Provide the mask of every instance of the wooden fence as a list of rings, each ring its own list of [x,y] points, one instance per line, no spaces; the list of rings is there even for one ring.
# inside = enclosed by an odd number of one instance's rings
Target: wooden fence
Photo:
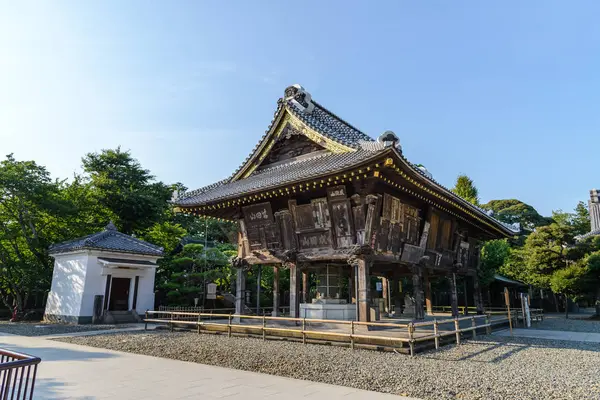
[[[490,334],[493,326],[508,323],[512,327],[517,321],[517,313],[512,313],[509,319],[508,313],[501,313],[467,316],[458,318],[436,319],[429,321],[404,323],[384,322],[366,322],[280,317],[171,311],[159,311],[146,311],[145,323],[156,323],[168,325],[172,331],[175,326],[195,327],[199,333],[206,332],[226,333],[230,337],[234,335],[252,335],[267,338],[284,338],[314,343],[331,342],[347,344],[354,350],[355,346],[399,349],[408,346],[410,356],[414,355],[417,348],[434,347],[438,349],[442,341],[452,341],[459,345],[462,336],[469,333],[476,339],[478,333]]]

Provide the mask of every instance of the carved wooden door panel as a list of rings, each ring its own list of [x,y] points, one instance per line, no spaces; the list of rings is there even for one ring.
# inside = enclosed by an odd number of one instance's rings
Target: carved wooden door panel
[[[337,247],[343,248],[344,247],[348,247],[354,243],[349,208],[349,201],[340,201],[332,202],[331,206],[332,210],[332,216],[336,239],[337,241]]]

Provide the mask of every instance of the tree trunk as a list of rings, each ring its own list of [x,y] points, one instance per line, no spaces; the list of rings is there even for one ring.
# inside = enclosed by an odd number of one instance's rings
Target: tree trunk
[[[565,295],[565,316],[567,320],[569,317],[569,300],[568,296]]]
[[[552,292],[555,305],[556,309],[557,314],[558,313],[560,312],[559,307],[558,300],[556,294],[553,292]]]

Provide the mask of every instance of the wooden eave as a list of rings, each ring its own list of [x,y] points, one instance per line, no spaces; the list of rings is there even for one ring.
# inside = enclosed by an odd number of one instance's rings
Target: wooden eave
[[[359,164],[341,171],[325,173],[306,180],[298,181],[275,187],[262,189],[231,198],[198,207],[191,207],[181,211],[208,217],[233,220],[239,213],[241,206],[267,201],[280,197],[294,198],[297,194],[365,179],[375,179],[403,192],[471,225],[491,239],[512,236],[512,232],[467,202],[437,183],[421,174],[394,148],[390,147]]]

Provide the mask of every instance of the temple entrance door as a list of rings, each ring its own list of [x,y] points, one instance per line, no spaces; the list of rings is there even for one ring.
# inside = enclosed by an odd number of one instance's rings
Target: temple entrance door
[[[131,278],[112,278],[111,290],[109,307],[109,311],[129,311],[129,292],[131,284]]]

